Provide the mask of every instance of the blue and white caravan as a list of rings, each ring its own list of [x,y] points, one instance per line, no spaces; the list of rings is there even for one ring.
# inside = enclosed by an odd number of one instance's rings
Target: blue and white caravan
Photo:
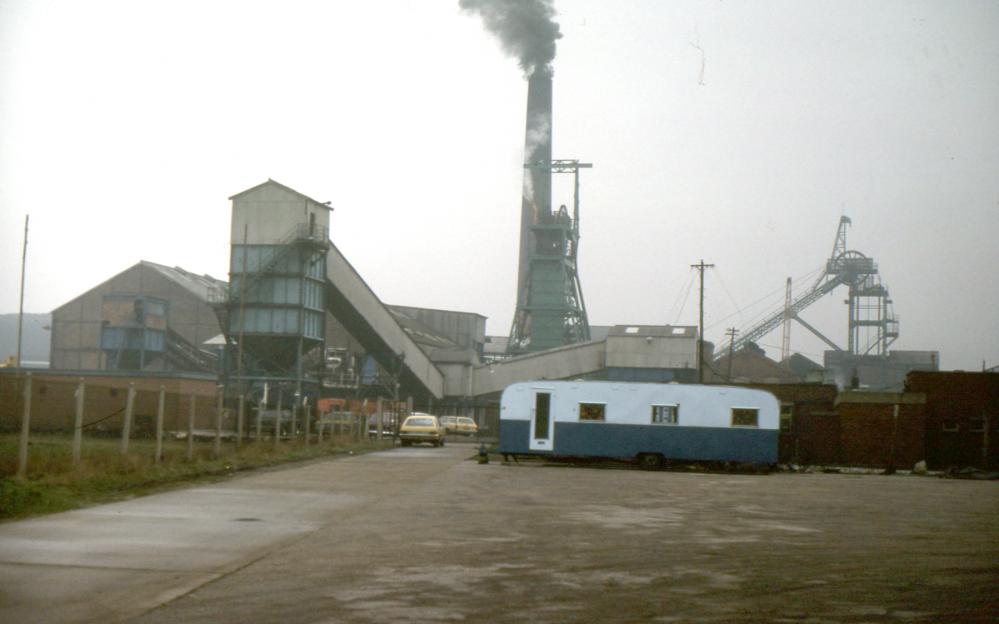
[[[500,418],[500,452],[505,455],[547,455],[561,457],[589,457],[635,459],[644,467],[655,468],[670,460],[776,464],[778,449],[779,403],[774,395],[766,391],[732,386],[633,383],[594,381],[542,381],[514,383],[502,392]]]

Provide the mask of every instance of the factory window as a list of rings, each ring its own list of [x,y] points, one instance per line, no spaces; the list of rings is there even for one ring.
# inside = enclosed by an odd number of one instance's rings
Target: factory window
[[[232,250],[231,273],[238,274],[245,272],[250,273],[258,272],[262,266],[266,265],[273,258],[276,247],[268,245],[233,245]]]
[[[295,253],[291,248],[273,245],[233,245],[232,250],[230,273],[235,274],[240,274],[244,272],[244,261],[246,273],[255,273],[263,271],[269,273],[301,273],[303,264],[299,253]]]
[[[958,432],[960,428],[958,422],[954,419],[944,419],[941,426],[942,431],[947,432]]]
[[[298,253],[289,252],[281,257],[272,270],[273,272],[288,273],[300,273],[302,270],[302,261]]]
[[[243,296],[248,303],[266,303],[298,305],[301,301],[301,279],[289,277],[270,277],[257,280],[249,286]],[[239,284],[235,283],[234,287],[239,294]]]
[[[319,310],[323,310],[323,296],[322,284],[309,280],[305,280],[304,285],[304,298],[303,305],[308,308]]]
[[[759,410],[756,408],[732,408],[732,426],[747,427],[758,427],[758,414]]]
[[[165,316],[166,310],[165,302],[148,299],[145,300],[145,314],[155,316]]]
[[[279,310],[272,310],[270,329],[262,330],[270,333],[287,334],[294,334],[299,332],[298,310]]]
[[[651,405],[651,422],[654,424],[678,424],[678,405],[674,404],[670,405]]]
[[[322,337],[322,316],[323,315],[311,312],[305,312],[304,317],[305,324],[303,333],[307,337],[321,339]]]
[[[971,417],[969,424],[969,432],[984,432],[985,428],[985,421],[983,417]]]
[[[281,278],[275,281],[275,303],[297,304],[301,303],[301,280],[294,278]]]
[[[324,258],[320,255],[316,255],[310,258],[306,271],[307,276],[320,280],[325,280],[325,267]]]
[[[579,421],[605,421],[605,404],[601,403],[579,403]]]
[[[101,332],[101,348],[105,350],[134,350],[163,351],[165,346],[165,335],[163,331],[145,328],[111,327],[104,326]]]
[[[780,433],[790,433],[792,428],[793,412],[793,404],[789,403],[782,403],[780,409]]]
[[[148,329],[144,331],[144,349],[148,351],[163,351],[165,347],[165,333],[161,331]]]

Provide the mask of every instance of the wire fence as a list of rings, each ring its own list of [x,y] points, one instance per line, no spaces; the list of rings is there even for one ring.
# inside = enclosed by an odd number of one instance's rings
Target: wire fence
[[[74,465],[79,463],[83,438],[120,439],[120,453],[127,456],[131,440],[155,440],[155,445],[144,444],[142,448],[153,448],[154,462],[159,463],[165,441],[186,440],[188,461],[195,459],[195,440],[212,442],[212,457],[219,458],[226,452],[238,451],[243,443],[272,442],[276,447],[289,442],[305,445],[351,443],[367,439],[380,440],[391,439],[406,403],[374,401],[359,404],[360,410],[347,403],[325,414],[307,403],[270,408],[237,399],[224,404],[224,389],[210,381],[162,383],[156,379],[117,380],[111,383],[81,378],[62,378],[26,373],[0,376],[0,432],[19,434],[17,474],[23,477],[27,472],[31,436],[72,435],[72,456]]]

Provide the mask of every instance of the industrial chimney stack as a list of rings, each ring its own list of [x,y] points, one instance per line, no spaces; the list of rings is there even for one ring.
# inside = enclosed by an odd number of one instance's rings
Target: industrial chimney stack
[[[589,328],[577,271],[576,258],[578,246],[578,170],[592,165],[575,161],[557,161],[552,159],[552,73],[549,65],[535,67],[528,79],[527,113],[525,135],[525,165],[522,204],[516,309],[507,348],[508,354],[515,355],[563,346],[589,340]],[[552,176],[553,172],[574,174],[575,180],[572,213],[564,205],[554,212],[552,206]]]
[[[552,143],[551,139],[552,115],[552,76],[550,68],[537,68],[528,79],[527,113],[525,135],[525,164],[520,232],[520,246],[518,280],[518,307],[526,302],[526,288],[529,274],[531,253],[537,246],[534,236],[534,226],[551,221],[551,175]]]

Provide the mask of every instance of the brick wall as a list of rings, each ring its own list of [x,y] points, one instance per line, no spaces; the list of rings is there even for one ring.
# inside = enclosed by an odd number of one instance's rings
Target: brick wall
[[[842,402],[837,407],[841,428],[841,461],[842,465],[881,468],[891,467],[910,470],[916,462],[926,459],[924,406],[919,404],[902,404],[898,406],[898,417],[894,416],[894,403],[854,403]]]
[[[134,383],[136,394],[133,407],[133,431],[139,436],[154,433],[160,386],[166,391],[164,407],[164,427],[166,431],[187,429],[191,396],[195,397],[196,407],[195,428],[214,428],[216,415],[215,380],[163,377],[85,376],[84,430],[95,434],[120,431],[123,422],[129,383]],[[45,371],[32,371],[31,430],[42,432],[71,432],[74,426],[76,405],[75,395],[81,376],[55,374]],[[23,402],[18,379],[12,372],[0,374],[0,431],[20,431],[23,412]]]
[[[927,399],[926,408],[926,429],[927,461],[930,468],[943,469],[953,466],[973,466],[993,470],[999,469],[999,373],[949,371],[945,372],[913,371],[907,376],[906,389],[926,394]]]

